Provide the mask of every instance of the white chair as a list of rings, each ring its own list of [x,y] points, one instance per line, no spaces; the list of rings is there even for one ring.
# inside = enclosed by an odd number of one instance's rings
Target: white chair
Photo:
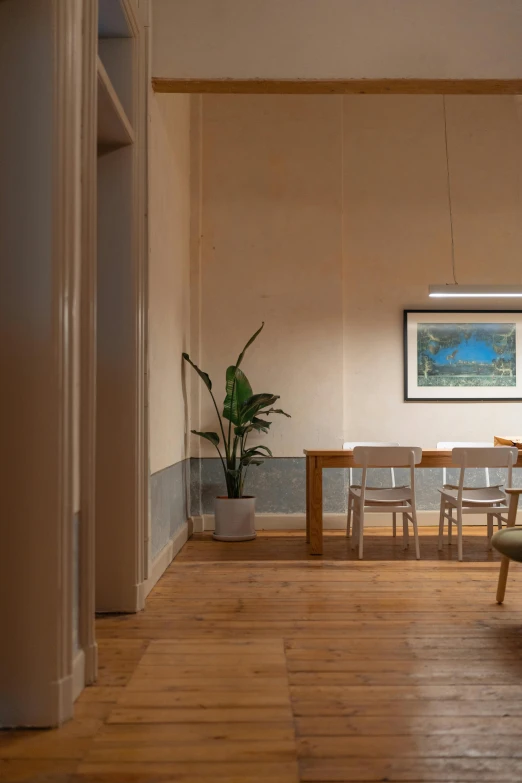
[[[476,448],[483,447],[490,448],[493,446],[492,442],[439,442],[436,449],[441,450],[449,451],[455,448]],[[458,487],[454,485],[447,485],[447,468],[443,466],[443,486],[457,489]],[[489,486],[490,482],[489,472],[489,468],[485,467],[485,476],[486,486]]]
[[[458,560],[463,561],[462,535],[463,515],[481,513],[487,514],[487,528],[490,549],[493,532],[493,519],[496,518],[500,527],[503,522],[507,522],[507,516],[502,515],[508,511],[508,503],[506,494],[500,485],[472,488],[465,486],[465,474],[467,468],[507,468],[507,486],[512,484],[512,469],[518,458],[518,451],[515,447],[485,447],[466,448],[453,448],[452,453],[452,460],[455,465],[460,467],[459,485],[455,488],[448,485],[441,490],[441,503],[440,507],[438,547],[440,551],[443,545],[444,519],[448,519],[448,543],[451,544],[452,523],[456,521],[458,537]],[[455,510],[456,519],[452,516]]]
[[[359,559],[362,559],[363,550],[364,523],[366,514],[387,512],[392,513],[403,513],[403,526],[404,548],[408,548],[409,540],[408,522],[412,523],[415,541],[416,559],[420,558],[415,492],[415,465],[420,463],[422,458],[422,449],[418,447],[401,446],[383,447],[358,446],[354,450],[354,461],[363,468],[361,487],[353,489],[354,499],[354,526],[352,540],[352,549],[358,542]],[[378,467],[410,467],[410,485],[390,488],[371,488],[367,486],[368,469]]]
[[[355,497],[351,489],[360,489],[360,484],[353,484],[353,468],[349,467],[349,474],[348,501],[346,536],[349,537],[350,535],[351,520],[353,512],[353,506]],[[380,447],[386,447],[397,446],[400,444],[393,442],[344,442],[343,449],[352,451],[357,447],[361,446]],[[395,488],[395,473],[393,468],[390,468],[390,473],[391,487]],[[396,513],[393,513],[393,536],[396,537]],[[376,487],[368,487],[368,489],[373,489]]]

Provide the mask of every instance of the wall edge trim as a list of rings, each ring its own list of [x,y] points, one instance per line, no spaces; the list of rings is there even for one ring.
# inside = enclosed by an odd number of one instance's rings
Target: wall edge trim
[[[289,514],[256,514],[256,531],[273,530],[306,530],[306,517],[305,513]],[[328,530],[343,530],[346,525],[346,514],[324,513],[323,518],[323,529]],[[440,510],[419,510],[417,513],[419,526],[425,526],[438,527]],[[391,514],[381,513],[365,516],[365,527],[390,527],[391,532]],[[194,532],[214,531],[214,518],[213,514],[205,514],[193,518],[194,526]],[[486,519],[484,514],[473,514],[466,517],[466,525],[486,525]]]
[[[146,598],[171,563],[187,541],[191,534],[191,526],[189,521],[186,521],[158,554],[151,563],[148,579],[143,584],[144,599]]]
[[[165,471],[169,470],[184,462],[189,461],[193,458],[190,457],[185,457],[172,463],[160,469],[150,473],[150,477],[156,476],[161,473]]]

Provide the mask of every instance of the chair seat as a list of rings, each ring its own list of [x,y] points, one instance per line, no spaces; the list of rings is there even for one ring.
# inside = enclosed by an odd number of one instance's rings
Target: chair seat
[[[398,505],[411,500],[412,492],[410,487],[380,488],[374,488],[372,489],[367,487],[365,494],[365,504],[379,505],[377,504],[390,505],[396,504]],[[361,487],[351,487],[350,490],[352,495],[356,498],[360,498],[361,494]]]
[[[487,487],[478,487],[464,486],[463,489],[465,490],[488,489],[492,489],[492,488],[496,489],[501,490],[503,486],[502,484],[498,485],[490,485]],[[443,485],[444,489],[458,490],[458,485],[450,484],[447,483]]]
[[[485,487],[483,488],[465,488],[463,491],[462,501],[464,506],[489,506],[493,504],[501,504],[506,505],[506,494],[498,487]],[[449,488],[447,485],[445,488],[439,491],[443,499],[452,504],[456,505],[458,501],[458,490]]]
[[[366,487],[367,491],[370,490],[378,490],[380,491],[384,489],[403,489],[408,487],[405,485],[399,485],[401,486],[391,487],[380,487],[368,486]],[[349,491],[351,491],[355,489],[360,490],[361,488],[361,484],[353,484],[349,486]]]
[[[494,534],[492,538],[492,546],[502,554],[517,562],[522,562],[522,528],[507,528]]]

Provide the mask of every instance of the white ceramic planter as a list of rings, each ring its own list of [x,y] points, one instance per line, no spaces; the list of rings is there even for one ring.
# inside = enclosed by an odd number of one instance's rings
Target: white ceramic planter
[[[255,523],[255,497],[232,498],[222,497],[216,497],[214,502],[215,518],[215,531],[212,538],[221,541],[244,541],[256,538]]]

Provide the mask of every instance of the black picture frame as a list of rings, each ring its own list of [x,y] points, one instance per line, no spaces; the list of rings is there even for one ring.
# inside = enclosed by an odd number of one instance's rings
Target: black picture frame
[[[436,402],[440,403],[453,402],[522,402],[522,396],[518,397],[465,397],[461,396],[455,397],[425,397],[411,396],[408,379],[409,374],[408,337],[408,319],[411,314],[437,314],[482,315],[493,314],[518,315],[522,320],[522,310],[508,309],[443,309],[439,310],[423,309],[404,309],[403,314],[403,354],[404,402],[423,403]],[[522,385],[522,377],[519,381]],[[504,387],[492,387],[501,389]]]

